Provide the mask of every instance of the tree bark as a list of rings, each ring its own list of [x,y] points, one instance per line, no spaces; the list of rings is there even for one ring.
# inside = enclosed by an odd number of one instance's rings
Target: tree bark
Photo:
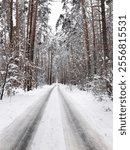
[[[26,82],[27,86],[27,91],[31,90],[32,88],[33,73],[33,69],[32,69],[34,61],[34,47],[35,39],[36,31],[37,15],[39,0],[30,0],[29,3],[28,19],[27,30],[27,42],[28,42],[26,47],[26,51],[28,60],[28,65],[27,70],[26,70],[28,75],[26,76],[28,76],[27,83]]]
[[[96,40],[95,29],[94,14],[93,4],[93,0],[90,0],[91,8],[92,22],[93,38],[93,44],[94,50],[93,51],[94,65],[94,74],[98,73],[97,72],[97,62],[96,49],[96,43],[95,45]]]
[[[108,63],[109,57],[108,45],[107,40],[107,32],[106,23],[105,8],[105,3],[104,5],[105,1],[103,0],[101,0],[101,8],[102,22],[102,28],[103,40],[104,54],[104,67],[105,75],[107,76]]]
[[[16,53],[17,53],[16,55],[18,58],[19,54],[19,0],[16,0]]]
[[[85,6],[85,0],[82,0],[82,11],[84,22],[84,27],[85,31],[84,32],[85,36],[85,40],[87,51],[87,66],[88,70],[87,74],[89,79],[91,78],[91,64],[90,49],[90,44],[88,30],[88,19],[86,15]]]
[[[9,2],[10,6],[9,4],[10,8],[10,31],[9,35],[10,39],[10,45],[13,41],[13,0],[12,0]]]
[[[8,74],[8,70],[9,62],[6,67],[6,73],[4,78],[4,82],[2,88],[1,95],[0,96],[0,100],[2,100],[4,93],[6,82],[6,81]]]

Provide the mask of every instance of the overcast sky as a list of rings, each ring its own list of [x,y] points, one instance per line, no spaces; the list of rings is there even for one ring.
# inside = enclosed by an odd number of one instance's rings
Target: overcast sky
[[[54,2],[51,2],[51,7],[50,5],[51,11],[51,13],[49,19],[50,17],[49,24],[49,26],[50,24],[54,33],[55,31],[55,26],[57,21],[59,17],[62,12],[62,7],[61,0],[54,0]]]

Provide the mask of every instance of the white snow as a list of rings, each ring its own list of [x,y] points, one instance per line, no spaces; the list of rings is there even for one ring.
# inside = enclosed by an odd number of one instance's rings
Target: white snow
[[[76,110],[82,115],[86,122],[87,123],[89,123],[94,130],[98,133],[105,142],[106,143],[111,147],[112,147],[113,141],[113,102],[106,96],[102,97],[102,101],[101,102],[100,97],[96,97],[90,92],[81,91],[76,88],[71,87],[74,90],[70,91],[70,88],[64,86],[64,88],[62,85],[62,90],[67,99],[70,103],[73,108],[74,106]]]
[[[2,101],[0,101],[0,132],[1,134],[2,130],[12,123],[18,116],[22,115],[22,112],[23,114],[25,110],[35,102],[48,91],[51,87],[47,86],[42,87],[44,88],[39,88],[38,90],[34,90],[26,93],[25,92],[21,90],[17,90],[17,95],[9,97],[5,96],[4,97]]]
[[[56,87],[52,93],[51,97],[49,98],[49,102],[45,111],[37,132],[35,138],[33,140],[30,150],[43,150],[43,147],[46,150],[66,150],[65,147],[64,135],[63,131],[62,122],[62,117],[61,115],[59,102],[60,100],[57,89]]]
[[[72,90],[70,90],[68,86],[65,86],[60,84],[56,84],[56,86],[52,92],[47,105],[44,112],[36,133],[31,142],[30,148],[28,149],[33,150],[43,150],[43,148],[46,150],[65,150],[67,149],[66,140],[66,134],[70,135],[72,135],[68,138],[73,142],[73,139],[70,139],[72,136],[73,138],[73,135],[69,126],[66,121],[64,112],[63,111],[63,106],[61,106],[61,96],[59,95],[58,88],[59,87],[70,106],[76,110],[82,117],[86,123],[87,124],[99,135],[101,140],[105,142],[110,148],[110,150],[112,149],[112,140],[113,142],[112,136],[113,128],[112,123],[113,117],[112,119],[113,114],[112,110],[112,101],[107,97],[103,97],[101,102],[99,98],[100,97],[96,97],[90,92],[81,91],[76,88],[72,88]],[[40,97],[44,97],[44,93],[45,93],[51,89],[54,85],[50,86],[45,86],[42,88],[35,90],[26,93],[21,90],[18,91],[17,95],[10,97],[4,97],[3,101],[0,101],[0,134],[2,134],[5,128],[9,126],[18,116],[22,116],[27,109],[33,104],[35,104],[38,99],[40,99]],[[65,131],[65,125],[67,130],[69,131]]]
[[[62,14],[62,7],[63,3],[62,5],[61,0],[54,0],[56,1],[53,0],[51,3],[50,10],[51,8],[51,14],[49,16],[49,25],[50,25],[52,29],[53,30],[51,31],[55,33],[56,23],[60,15],[61,12]]]
[[[0,71],[1,74],[5,74],[7,72],[4,71]]]

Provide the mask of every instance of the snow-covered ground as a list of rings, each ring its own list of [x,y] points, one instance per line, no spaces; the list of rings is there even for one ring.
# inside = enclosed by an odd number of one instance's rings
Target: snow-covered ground
[[[40,124],[37,132],[32,142],[30,150],[44,150],[42,149],[49,150],[66,150],[65,145],[63,129],[62,124],[62,116],[60,110],[60,106],[59,101],[60,103],[60,98],[58,93],[57,90],[57,86],[52,93],[47,106],[44,114]]]
[[[112,147],[113,143],[113,102],[106,96],[105,95],[100,97],[98,96],[94,96],[93,93],[84,91],[81,91],[74,87],[73,86],[71,91],[70,92],[70,88],[66,86],[67,87],[63,86],[62,89],[63,93],[66,98],[71,104],[83,117],[86,122],[90,124],[95,131],[97,131],[97,132],[106,143]]]
[[[44,94],[48,91],[49,91],[49,89],[53,87],[50,86],[43,86],[43,88],[39,88],[39,89],[28,92],[25,93],[23,90],[17,90],[17,94],[14,96],[9,97],[5,96],[4,97],[2,101],[0,101],[0,134],[1,132],[1,131],[9,125],[18,117],[23,114],[25,110],[29,108],[29,106],[30,106],[43,96],[44,98]]]
[[[80,148],[80,150],[87,150],[82,146],[78,146],[83,143],[80,138],[80,133],[75,133],[77,129],[77,125],[70,125],[74,123],[75,116],[82,125],[86,127],[78,130],[85,129],[84,131],[88,134],[88,146],[93,144],[97,145],[94,150],[112,150],[112,134],[113,130],[112,123],[113,116],[112,101],[110,101],[108,97],[103,97],[101,102],[99,97],[95,97],[91,92],[87,92],[81,91],[76,88],[71,88],[74,90],[71,90],[66,86],[60,84],[56,84],[56,86],[53,90],[49,98],[42,117],[38,127],[35,133],[32,138],[28,148],[30,150],[77,150]],[[11,126],[9,125],[18,120],[16,118],[22,117],[25,118],[25,113],[31,105],[35,108],[37,101],[44,99],[46,92],[47,94],[54,85],[50,86],[45,86],[42,88],[29,92],[25,93],[20,91],[17,95],[10,98],[6,97],[0,103],[0,136],[1,138],[5,131],[8,131],[5,129]],[[99,149],[98,146],[101,147],[103,142],[108,147],[106,148]],[[68,108],[64,104],[64,99],[71,110],[72,114],[70,113]],[[11,150],[9,149],[0,149],[1,150]],[[62,96],[60,93],[61,90]]]

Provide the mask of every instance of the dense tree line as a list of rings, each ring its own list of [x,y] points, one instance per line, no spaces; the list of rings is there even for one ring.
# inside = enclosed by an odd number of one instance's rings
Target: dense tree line
[[[45,84],[51,84],[55,82],[59,82],[64,84],[77,85],[84,90],[97,88],[101,89],[105,89],[108,94],[112,94],[112,51],[113,47],[112,28],[112,0],[62,0],[63,8],[63,13],[59,15],[59,18],[56,25],[56,35],[51,34],[51,29],[48,24],[49,15],[50,11],[49,6],[50,0],[2,0],[0,3],[0,87],[1,100],[5,90],[9,96],[15,88],[22,88],[26,91],[32,90],[32,89]]]
[[[4,90],[6,90],[9,95],[12,90],[12,89],[20,87],[21,88],[28,91],[37,86],[37,77],[39,74],[43,74],[43,70],[42,69],[43,65],[42,62],[43,58],[42,50],[39,46],[44,43],[44,48],[47,44],[48,40],[46,37],[49,31],[48,22],[48,18],[50,11],[48,7],[48,1],[46,0],[22,0],[24,1],[16,0],[17,1],[12,0],[8,1],[9,0],[4,0],[0,2],[0,8],[1,6],[0,13],[0,76],[1,94],[1,98],[2,100]]]
[[[65,66],[61,66],[61,74],[64,72],[62,79],[64,83],[79,85],[83,89],[90,89],[96,91],[101,90],[106,91],[110,96],[112,93],[112,70],[113,58],[112,54],[113,44],[112,16],[112,1],[98,0],[73,0],[67,1],[69,0],[63,0],[63,6],[64,12],[61,14],[57,23],[57,36],[59,36],[59,43],[62,43],[60,49],[62,49],[64,54],[66,50],[66,56],[62,55],[64,58],[65,63],[62,64]]]

